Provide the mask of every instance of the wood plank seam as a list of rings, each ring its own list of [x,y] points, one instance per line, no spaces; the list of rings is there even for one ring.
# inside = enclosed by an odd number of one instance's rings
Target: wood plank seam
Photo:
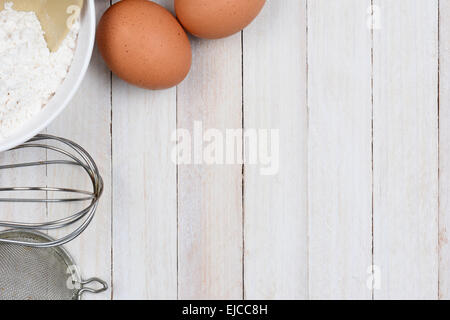
[[[371,166],[372,164],[371,171],[371,221],[371,261],[372,267],[371,274],[372,278],[371,285],[371,299],[374,300],[374,286],[375,282],[374,273],[374,262],[375,264],[374,255],[374,173],[374,110],[374,9],[374,0],[371,0],[371,57]]]
[[[306,116],[307,117],[306,124],[306,133],[307,153],[309,153],[310,143],[310,117],[309,94],[309,28],[309,0],[306,0],[305,5],[306,14],[305,15],[305,28],[306,40],[305,38],[306,54],[305,56],[306,60],[306,73],[305,94]],[[306,299],[309,300],[311,299],[311,294],[310,271],[311,266],[310,251],[310,237],[311,233],[310,214],[310,199],[309,174],[306,174],[306,189],[307,193],[306,202],[306,222],[308,227],[307,230],[308,230],[306,238],[306,255],[308,259],[306,269],[306,282],[307,288],[306,295]],[[310,164],[309,155],[307,155],[306,160],[306,171],[309,172]]]
[[[241,198],[242,208],[242,270],[242,299],[245,300],[245,248],[246,250],[245,243],[245,161],[243,161],[241,174],[242,174]],[[241,123],[242,131],[242,157],[246,156],[245,155],[245,136],[244,132],[245,128],[245,109],[244,92],[245,88],[244,83],[244,32],[243,29],[240,33],[241,35],[241,99],[242,125]]]
[[[440,11],[441,7],[441,2],[442,1],[438,0],[437,11],[438,9],[437,18],[437,32],[438,42],[437,49],[438,53],[437,57],[438,61],[437,80],[437,116],[438,134],[437,138],[438,142],[438,149],[437,153],[438,163],[437,167],[438,173],[438,186],[437,203],[438,201],[437,229],[438,241],[437,246],[438,270],[437,281],[438,279],[437,288],[437,299],[439,300],[441,297],[441,286],[440,288],[441,280],[441,271],[440,264],[441,256],[440,233],[440,227],[441,229],[440,220],[440,212],[441,208],[440,203],[440,156],[440,92],[441,88],[440,77],[440,66],[441,52],[440,48],[441,40],[441,35],[440,31],[441,23],[441,15]]]
[[[111,223],[110,227],[111,239],[111,246],[110,253],[111,259],[110,266],[111,282],[110,286],[111,286],[110,300],[114,300],[114,170],[113,163],[114,165],[113,140],[113,75],[111,71],[110,72],[109,82],[110,88],[110,135],[111,143],[110,141],[111,163],[110,167],[111,169],[111,197],[110,201],[111,205]],[[109,0],[109,6],[113,5],[113,0]]]

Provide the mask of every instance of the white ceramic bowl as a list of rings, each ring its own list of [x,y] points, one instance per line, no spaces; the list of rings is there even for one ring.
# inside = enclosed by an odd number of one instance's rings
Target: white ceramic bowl
[[[91,57],[95,40],[96,20],[94,0],[86,0],[81,17],[81,24],[73,61],[68,74],[62,85],[60,86],[55,95],[43,109],[29,121],[11,135],[0,140],[0,152],[10,149],[23,143],[37,134],[47,127],[61,112],[68,104],[78,89],[86,73]]]

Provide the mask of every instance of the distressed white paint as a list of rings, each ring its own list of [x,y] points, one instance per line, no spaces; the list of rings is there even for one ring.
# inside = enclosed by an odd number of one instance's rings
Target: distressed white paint
[[[375,299],[404,298],[411,299],[416,298],[437,299],[438,293],[438,95],[438,0],[410,0],[406,1],[388,0],[376,0],[375,4],[381,9],[382,22],[381,29],[374,32],[374,106],[373,110],[374,154],[374,262],[381,270],[381,288],[375,291]]]
[[[242,299],[242,168],[241,164],[225,165],[210,165],[204,164],[182,165],[178,167],[179,267],[179,299]],[[188,77],[178,88],[178,114],[177,125],[179,129],[189,129],[194,140],[194,121],[201,121],[204,130],[218,129],[220,133],[225,134],[225,129],[238,129],[242,127],[241,38],[238,34],[228,39],[211,41],[192,39],[192,43],[194,59],[192,68]]]
[[[448,19],[450,12],[450,0],[440,0],[440,86],[439,91],[440,95],[439,122],[439,151],[440,149],[439,158],[439,259],[439,295],[441,299],[450,299],[450,246],[448,240],[448,230],[450,230],[450,42],[447,40],[450,39],[450,23]]]
[[[370,0],[345,0],[339,1],[320,0],[308,2],[308,76],[309,138],[309,278],[310,299],[370,299],[372,293],[367,284],[368,272],[372,259],[371,241],[372,213],[372,179],[371,122],[372,118],[371,93],[371,30],[367,26],[367,17],[366,12],[370,5]]]
[[[275,175],[261,175],[260,166],[250,165],[245,166],[245,299],[304,299],[308,297],[308,269],[307,184],[307,122],[306,89],[306,1],[269,1],[263,11],[254,24],[244,31],[244,117],[245,129],[279,129],[280,144],[279,155],[280,166]],[[246,144],[247,152],[254,146]]]
[[[177,228],[176,213],[176,166],[170,159],[170,134],[175,128],[175,90],[152,92],[132,87],[113,77],[113,179],[114,183],[113,202],[114,225],[113,232],[113,259],[114,299],[140,298],[151,299],[176,298],[177,286],[176,232]]]
[[[370,299],[373,293],[366,288],[367,270],[372,260],[372,196],[373,200],[374,261],[380,272],[381,288],[374,290],[374,298],[438,298],[448,299],[450,295],[448,228],[450,224],[448,194],[449,130],[448,93],[450,89],[447,40],[450,35],[445,17],[450,13],[450,0],[441,0],[440,84],[438,88],[438,0],[374,0],[376,30],[370,31],[369,0],[270,0],[257,20],[240,35],[217,41],[192,39],[194,58],[191,74],[178,88],[155,92],[138,89],[123,82],[110,74],[96,51],[82,88],[67,110],[48,128],[48,132],[58,134],[80,143],[94,156],[105,180],[105,191],[95,220],[83,235],[68,246],[86,276],[99,276],[112,283],[112,291],[87,298],[144,299],[232,298],[263,299],[345,298]],[[177,126],[191,130],[195,120],[202,121],[204,128],[237,129],[280,129],[280,167],[277,176],[262,176],[258,166],[247,165],[242,176],[242,165],[190,165],[177,168],[170,158],[174,147],[171,136]],[[40,168],[32,173],[25,169],[20,173],[0,172],[0,186],[22,184],[54,184],[61,180],[84,187],[87,183],[75,174],[63,175],[60,170]],[[35,206],[25,215],[14,205],[0,206],[0,219],[21,218],[45,219],[46,209]],[[42,154],[2,155],[0,163],[46,157]],[[99,17],[109,4],[96,1]],[[47,213],[53,217],[63,213],[50,205]],[[440,125],[440,151],[438,160],[438,121]],[[172,9],[172,1],[160,0],[162,4]],[[440,116],[438,120],[438,89],[440,93]]]

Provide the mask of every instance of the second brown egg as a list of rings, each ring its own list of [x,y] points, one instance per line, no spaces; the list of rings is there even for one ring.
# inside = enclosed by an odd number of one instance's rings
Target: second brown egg
[[[178,18],[186,30],[192,34],[201,38],[215,39],[229,36],[241,30],[251,23],[259,13],[265,4],[265,0],[175,0],[175,9]]]

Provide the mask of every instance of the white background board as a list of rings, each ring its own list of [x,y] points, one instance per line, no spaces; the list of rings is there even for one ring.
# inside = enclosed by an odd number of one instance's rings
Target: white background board
[[[101,276],[111,284],[111,289],[102,295],[85,297],[107,299],[317,299],[450,298],[450,250],[446,231],[450,224],[450,104],[450,24],[446,18],[450,13],[450,0],[268,0],[264,10],[249,28],[227,39],[208,41],[192,38],[193,66],[188,78],[176,88],[155,92],[134,88],[109,73],[96,50],[89,70],[80,91],[67,110],[46,131],[75,140],[91,152],[102,172],[106,187],[97,216],[88,230],[77,240],[68,246],[86,275]],[[177,165],[170,159],[176,144],[170,139],[177,128],[193,131],[196,122],[201,122],[204,129],[279,130],[279,169],[275,175],[262,175],[260,166],[240,163]],[[36,182],[57,180],[59,172],[43,171],[32,175]],[[99,18],[109,5],[109,1],[96,1]],[[252,145],[246,143],[236,152],[242,156],[250,151]],[[1,182],[14,183],[14,177],[2,173]],[[159,0],[161,4],[172,10],[172,0]],[[14,209],[10,207],[0,214],[11,217]]]

